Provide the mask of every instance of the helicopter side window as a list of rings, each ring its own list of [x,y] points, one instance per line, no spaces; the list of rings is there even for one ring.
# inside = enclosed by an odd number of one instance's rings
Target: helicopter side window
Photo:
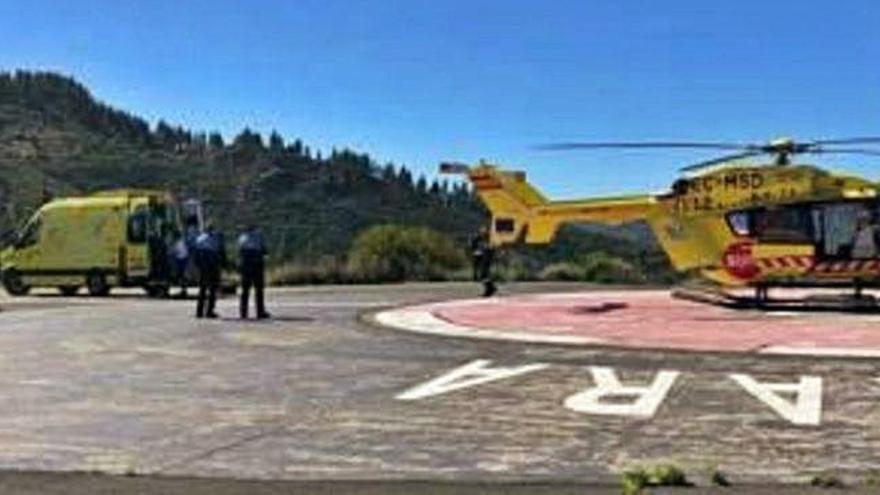
[[[809,208],[802,206],[785,206],[781,207],[763,209],[755,211],[755,230],[759,241],[782,243],[802,243],[813,244],[813,220]]]
[[[495,220],[495,231],[499,233],[511,233],[515,231],[515,222],[513,219],[505,218],[500,218]]]

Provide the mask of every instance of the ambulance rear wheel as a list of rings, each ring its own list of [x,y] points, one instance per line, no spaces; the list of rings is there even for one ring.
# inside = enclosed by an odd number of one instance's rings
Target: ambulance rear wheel
[[[7,270],[3,275],[2,280],[4,288],[9,295],[16,296],[26,296],[30,289],[24,282],[20,274],[14,270]]]
[[[106,281],[105,275],[98,273],[90,273],[86,279],[86,284],[89,294],[93,296],[105,296],[109,294],[110,288]]]
[[[64,296],[72,296],[76,295],[79,290],[80,286],[74,285],[63,285],[58,287],[59,292]]]

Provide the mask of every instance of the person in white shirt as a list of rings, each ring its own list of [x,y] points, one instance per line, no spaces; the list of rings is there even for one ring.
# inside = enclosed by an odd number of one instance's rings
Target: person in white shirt
[[[865,259],[877,257],[878,252],[877,247],[877,235],[878,227],[874,221],[871,214],[867,212],[863,212],[858,217],[856,230],[853,241],[852,258],[857,259]]]
[[[171,254],[175,264],[175,269],[176,281],[180,286],[180,292],[179,297],[183,298],[187,298],[187,282],[186,278],[189,261],[189,249],[184,235],[180,235],[175,240],[171,248]]]

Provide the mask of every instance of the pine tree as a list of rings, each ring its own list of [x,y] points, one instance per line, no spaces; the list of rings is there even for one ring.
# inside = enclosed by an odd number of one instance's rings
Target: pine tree
[[[273,130],[269,138],[269,151],[274,154],[279,154],[283,153],[285,146],[284,140],[277,132]]]
[[[396,178],[396,171],[394,165],[391,163],[387,163],[384,168],[382,174],[382,178],[387,182],[393,182]]]
[[[295,139],[295,140],[289,149],[292,154],[297,157],[303,156],[303,142],[299,139]]]
[[[208,139],[209,148],[213,151],[219,151],[223,149],[225,145],[222,135],[217,132],[211,132]]]
[[[159,120],[155,131],[156,141],[159,146],[166,149],[173,149],[177,141],[175,134],[175,130],[163,120]]]
[[[407,188],[413,188],[413,178],[411,173],[405,166],[401,166],[400,171],[398,175],[398,180],[400,184]]]
[[[265,150],[262,137],[259,133],[252,131],[249,127],[245,127],[233,140],[233,146],[243,149],[253,151],[260,151]]]

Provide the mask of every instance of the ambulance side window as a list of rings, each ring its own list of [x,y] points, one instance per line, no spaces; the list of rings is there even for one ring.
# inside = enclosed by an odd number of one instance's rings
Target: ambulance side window
[[[16,243],[16,247],[20,249],[28,247],[37,244],[39,241],[42,223],[42,218],[38,216],[32,219],[24,228],[21,232],[19,237]]]
[[[162,204],[151,204],[150,214],[153,224],[151,225],[150,234],[159,236],[165,238],[172,232],[175,226],[170,216],[172,212],[170,210],[166,205]]]
[[[142,207],[138,207],[131,215],[128,222],[128,240],[132,243],[145,243],[147,239],[148,229],[149,214],[146,208]]]

